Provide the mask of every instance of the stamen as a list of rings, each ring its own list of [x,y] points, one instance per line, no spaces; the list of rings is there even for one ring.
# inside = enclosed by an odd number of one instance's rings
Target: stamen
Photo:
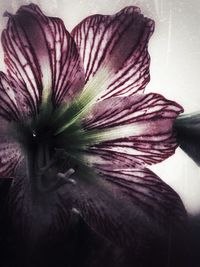
[[[42,167],[40,167],[39,172],[41,174],[43,174],[55,164],[57,164],[55,163],[59,160],[57,159],[65,159],[70,156],[68,154],[64,149],[55,149],[55,154],[53,158],[54,159],[48,160],[48,161],[46,165]],[[46,157],[47,159],[48,154],[48,152]],[[74,172],[70,174],[71,176]]]
[[[59,178],[67,178],[67,179],[76,171],[72,168],[70,168],[67,172],[63,173],[58,173],[57,176]]]
[[[38,153],[38,161],[36,173],[37,179],[35,179],[37,185],[36,186],[39,192],[45,193],[46,192],[54,191],[58,189],[62,186],[68,184],[76,185],[77,182],[72,178],[71,177],[75,172],[74,168],[70,168],[66,171],[62,173],[62,172],[55,173],[57,169],[57,163],[62,159],[67,160],[67,165],[69,165],[69,154],[63,149],[55,149],[55,153],[53,157],[50,159],[48,151],[44,147]],[[40,166],[44,162],[46,162],[46,165]],[[39,158],[43,157],[41,160]],[[51,170],[49,169],[52,168]]]
[[[74,179],[68,179],[68,182],[74,185],[78,184],[77,183]]]
[[[59,173],[57,174],[57,178],[59,178],[58,183],[59,181],[59,180],[65,183],[70,183],[74,185],[76,185],[76,181],[73,179],[69,178],[71,175],[75,173],[75,170],[72,168],[70,168],[67,172],[63,173]]]

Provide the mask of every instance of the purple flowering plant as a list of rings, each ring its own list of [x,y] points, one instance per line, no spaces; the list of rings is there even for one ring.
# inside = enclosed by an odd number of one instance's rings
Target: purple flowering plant
[[[158,163],[173,155],[178,145],[173,125],[177,117],[183,111],[182,106],[155,93],[144,94],[144,90],[150,79],[149,69],[150,65],[150,57],[148,51],[148,42],[154,30],[154,21],[143,16],[138,7],[127,7],[114,15],[95,15],[88,17],[81,22],[69,33],[66,29],[62,20],[58,18],[45,16],[37,5],[31,4],[19,8],[15,15],[4,13],[9,17],[6,29],[2,33],[2,42],[8,74],[0,72],[0,176],[12,178],[12,184],[10,188],[8,204],[13,223],[18,231],[32,242],[60,232],[68,224],[73,213],[78,213],[93,230],[118,245],[124,247],[136,247],[140,244],[151,241],[155,236],[164,236],[168,234],[169,226],[174,229],[186,221],[186,211],[177,193],[146,166]]]

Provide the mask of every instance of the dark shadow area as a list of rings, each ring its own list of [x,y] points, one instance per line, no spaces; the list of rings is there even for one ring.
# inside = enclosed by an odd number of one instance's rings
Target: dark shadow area
[[[200,256],[199,252],[200,246],[200,217],[192,218],[190,222],[190,229],[175,236],[169,236],[165,243],[158,240],[153,240],[151,246],[143,249],[140,255],[131,250],[119,248],[98,235],[87,226],[81,218],[77,215],[73,218],[73,222],[68,230],[60,235],[54,242],[50,241],[46,242],[42,245],[37,247],[34,253],[30,255],[22,241],[17,238],[9,220],[6,208],[6,195],[9,189],[8,181],[0,184],[0,192],[1,200],[0,211],[1,217],[0,224],[0,267],[88,267],[200,267]]]
[[[199,267],[200,265],[200,214],[195,216],[194,216],[190,218],[190,227],[191,245],[191,267]]]

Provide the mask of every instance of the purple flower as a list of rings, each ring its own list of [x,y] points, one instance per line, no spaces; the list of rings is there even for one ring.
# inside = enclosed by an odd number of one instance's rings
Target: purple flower
[[[2,35],[2,42],[8,74],[0,73],[0,113],[1,117],[0,172],[1,177],[12,177],[13,181],[9,195],[9,205],[13,221],[18,230],[31,240],[36,240],[59,232],[66,227],[73,212],[78,212],[92,229],[119,245],[137,247],[149,242],[156,236],[163,236],[185,222],[185,210],[179,196],[166,184],[145,166],[160,162],[172,155],[177,146],[173,125],[175,119],[182,111],[182,107],[158,94],[142,94],[150,78],[149,71],[150,58],[147,49],[149,39],[154,29],[154,22],[143,16],[138,7],[126,7],[114,16],[93,15],[87,18],[77,25],[70,34],[60,19],[45,16],[35,4],[20,7],[15,15],[8,14],[9,18],[7,26]]]

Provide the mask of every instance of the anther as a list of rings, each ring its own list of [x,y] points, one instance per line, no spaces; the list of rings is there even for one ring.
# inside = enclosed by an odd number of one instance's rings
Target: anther
[[[77,183],[74,179],[68,179],[68,182],[74,185],[78,184]]]
[[[70,168],[67,172],[63,173],[59,173],[58,172],[57,177],[62,178],[68,178],[76,171],[72,168]]]
[[[57,173],[57,176],[60,180],[65,182],[66,183],[70,183],[74,185],[76,184],[76,181],[73,179],[69,177],[75,173],[75,170],[72,168],[70,168],[67,172],[63,173]]]

